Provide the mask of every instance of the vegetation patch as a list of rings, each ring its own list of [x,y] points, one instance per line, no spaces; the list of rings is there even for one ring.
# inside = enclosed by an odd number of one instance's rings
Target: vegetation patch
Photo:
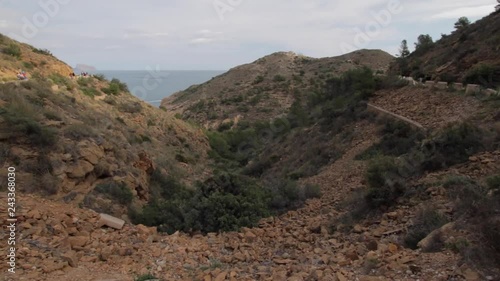
[[[131,190],[123,183],[120,183],[113,181],[109,182],[103,183],[97,185],[94,189],[94,191],[101,194],[105,194],[109,196],[109,198],[123,205],[131,203],[133,199],[133,195]]]

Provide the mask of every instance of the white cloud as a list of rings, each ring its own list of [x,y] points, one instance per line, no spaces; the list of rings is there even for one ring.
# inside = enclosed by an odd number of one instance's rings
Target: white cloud
[[[450,10],[441,12],[433,15],[429,18],[434,19],[458,19],[458,18],[463,16],[470,17],[479,17],[492,12],[494,9],[495,5],[494,4],[492,5],[479,6],[475,7],[476,6],[468,7],[463,7]]]

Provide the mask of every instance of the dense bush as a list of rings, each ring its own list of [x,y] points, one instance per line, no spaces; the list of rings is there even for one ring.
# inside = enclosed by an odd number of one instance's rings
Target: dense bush
[[[500,85],[500,66],[491,65],[483,64],[479,64],[474,67],[467,72],[465,77],[464,82],[468,84],[478,84],[484,87],[495,87]]]
[[[98,193],[107,195],[113,200],[123,205],[131,203],[133,199],[133,195],[131,190],[123,183],[120,183],[113,181],[109,182],[103,183],[97,185],[94,190]]]
[[[422,153],[425,155],[426,159],[422,165],[422,169],[432,171],[447,167],[467,161],[470,156],[480,151],[483,147],[482,141],[483,135],[482,131],[478,128],[468,123],[451,124],[429,140],[424,143],[422,147]]]
[[[382,206],[389,206],[395,203],[396,199],[404,194],[406,187],[404,178],[400,176],[399,168],[394,158],[386,157],[381,157],[374,159],[370,162],[365,175],[365,178],[368,184],[369,188],[365,198],[368,204],[372,208],[378,208]]]
[[[107,88],[103,88],[101,89],[105,94],[112,95],[117,95],[121,93],[124,93],[129,92],[128,85],[122,82],[118,79],[117,78],[113,78],[109,83],[108,87]],[[97,75],[97,76],[93,76],[95,77],[99,80],[103,78]]]
[[[335,133],[340,131],[342,127],[356,120],[360,117],[360,113],[365,111],[366,105],[363,101],[372,95],[376,88],[376,82],[372,71],[367,68],[362,68],[349,71],[345,73],[340,77],[332,78],[326,81],[325,89],[309,95],[308,106],[309,112],[317,112],[317,114],[312,114],[312,118],[317,120],[322,125],[324,129]]]
[[[408,153],[417,146],[424,136],[422,132],[401,121],[396,121],[388,120],[380,132],[383,136],[380,142],[377,143],[356,157],[356,159],[369,159],[377,155],[398,156]]]
[[[268,204],[268,193],[258,185],[250,178],[229,173],[218,172],[215,176],[202,183],[198,183],[195,189],[191,190],[184,187],[173,178],[167,178],[160,174],[154,174],[152,178],[152,185],[161,196],[154,199],[139,212],[131,210],[130,216],[135,223],[158,226],[160,231],[172,233],[178,230],[189,232],[198,231],[205,232],[232,231],[244,226],[252,226],[262,217],[269,215]]]
[[[38,109],[22,98],[15,98],[6,106],[0,109],[0,115],[7,123],[9,127],[9,130],[13,138],[18,137],[19,135],[28,137],[29,141],[34,145],[44,147],[52,146],[56,144],[57,140],[57,134],[55,130],[41,125],[38,120]]]

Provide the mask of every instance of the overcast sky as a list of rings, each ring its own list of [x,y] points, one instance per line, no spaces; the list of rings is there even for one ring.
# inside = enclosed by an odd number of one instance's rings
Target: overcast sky
[[[426,33],[439,40],[441,33],[449,34],[453,29],[453,25],[460,16],[467,16],[472,22],[493,12],[496,0],[399,0],[353,0],[349,1],[321,0],[146,0],[139,1],[127,0],[40,0],[36,1],[0,0],[0,32],[40,48],[47,48],[59,58],[73,66],[80,63],[94,66],[101,70],[142,70],[148,68],[160,68],[164,70],[185,70],[204,69],[225,70],[277,51],[291,51],[314,57],[336,56],[346,52],[346,46],[357,48],[382,49],[392,54],[396,54],[402,39],[407,39],[411,46],[419,34]]]

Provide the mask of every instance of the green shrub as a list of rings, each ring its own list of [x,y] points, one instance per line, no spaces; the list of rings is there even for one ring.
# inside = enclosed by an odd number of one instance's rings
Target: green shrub
[[[357,160],[365,160],[379,155],[394,156],[400,156],[409,152],[417,146],[424,136],[422,132],[413,128],[409,125],[401,121],[390,121],[388,120],[381,131],[382,137],[381,141],[377,143],[356,157]]]
[[[101,94],[97,89],[90,87],[82,87],[81,90],[83,94],[92,98],[96,96],[102,95]]]
[[[110,96],[106,96],[104,99],[104,102],[111,105],[115,105],[117,104],[116,99]]]
[[[275,75],[273,78],[273,82],[281,82],[286,81],[286,78],[284,76],[280,75]]]
[[[31,70],[35,67],[34,66],[31,62],[23,62],[22,65],[23,63],[23,67],[29,70]]]
[[[77,79],[78,86],[79,85],[83,87],[88,87],[90,83],[91,82],[89,78],[85,78],[81,77]]]
[[[253,82],[254,85],[259,84],[264,81],[264,77],[260,75],[258,76],[257,76]]]
[[[447,190],[447,194],[449,198],[455,201],[455,207],[458,215],[470,215],[475,216],[490,212],[484,208],[490,204],[485,204],[488,200],[487,189],[471,179],[463,176],[451,176],[444,182],[443,187]]]
[[[133,199],[133,193],[124,183],[120,183],[112,181],[113,182],[102,183],[97,185],[94,190],[98,193],[103,194],[109,195],[110,199],[111,199],[123,205],[131,203]]]
[[[66,77],[59,74],[53,73],[55,74],[51,74],[49,77],[55,84],[59,85],[64,86],[69,90],[71,91],[74,87],[74,85],[70,79]]]
[[[441,227],[447,223],[447,218],[437,211],[435,207],[428,206],[420,210],[419,211],[414,219],[413,224],[409,229],[407,234],[405,235],[404,240],[405,246],[412,249],[417,249],[417,245],[421,240],[425,238],[433,231]],[[429,249],[422,249],[425,251],[435,251],[440,249],[444,245],[441,245],[441,241],[431,241],[433,242]]]
[[[245,226],[253,226],[261,218],[268,215],[268,198],[266,192],[251,179],[233,174],[217,172],[215,176],[202,183],[198,183],[195,190],[190,190],[184,187],[172,178],[167,178],[159,174],[154,174],[152,178],[154,190],[160,194],[140,211],[131,210],[130,217],[136,223],[142,223],[148,225],[156,225],[160,231],[171,233],[180,230],[188,232],[195,231],[207,232],[228,231],[233,231]]]
[[[321,189],[319,185],[306,184],[304,187],[304,191],[305,197],[306,199],[315,198],[320,198],[321,196]]]
[[[370,162],[365,175],[365,178],[368,184],[369,188],[365,198],[369,206],[373,208],[378,208],[382,206],[389,206],[395,203],[398,198],[404,194],[406,188],[404,179],[400,175],[398,166],[394,158],[386,157],[379,157]]]
[[[46,110],[44,113],[44,115],[48,120],[61,121],[63,120],[62,117],[58,112]]]
[[[129,92],[128,85],[122,82],[118,79],[117,78],[113,78],[109,83],[108,87],[107,88],[103,88],[101,89],[105,94],[112,95],[117,95],[123,92]],[[95,76],[97,79],[101,79],[99,78],[98,78]]]
[[[486,182],[487,182],[487,184],[491,191],[492,190],[500,190],[500,175],[494,175],[496,176],[489,177]]]
[[[53,56],[53,55],[50,50],[46,49],[44,49],[32,48],[32,51],[36,53],[48,56]]]
[[[93,77],[99,81],[104,82],[102,81],[106,81],[106,79],[104,75],[105,74],[94,74]]]
[[[425,155],[426,159],[422,164],[422,168],[428,171],[432,171],[447,167],[467,161],[470,156],[480,151],[483,147],[482,141],[483,135],[482,131],[473,125],[466,123],[461,123],[448,126],[432,138],[424,143],[422,149],[422,153]]]
[[[136,278],[135,277],[135,281],[143,281],[156,280],[160,280],[153,275],[151,274],[144,274],[146,275],[142,275]]]
[[[485,87],[497,87],[500,83],[500,66],[491,65],[483,64],[479,64],[474,67],[467,72],[463,81],[467,84],[479,84]]]
[[[14,138],[18,133],[28,137],[28,138],[33,145],[49,147],[55,145],[57,141],[57,132],[52,128],[42,126],[37,119],[37,110],[23,99],[14,99],[5,107],[0,109],[0,115],[7,123],[11,133]]]
[[[8,55],[12,56],[18,59],[20,59],[22,54],[21,51],[20,47],[16,44],[15,43],[11,43],[7,46],[9,47],[4,48],[3,52]]]

